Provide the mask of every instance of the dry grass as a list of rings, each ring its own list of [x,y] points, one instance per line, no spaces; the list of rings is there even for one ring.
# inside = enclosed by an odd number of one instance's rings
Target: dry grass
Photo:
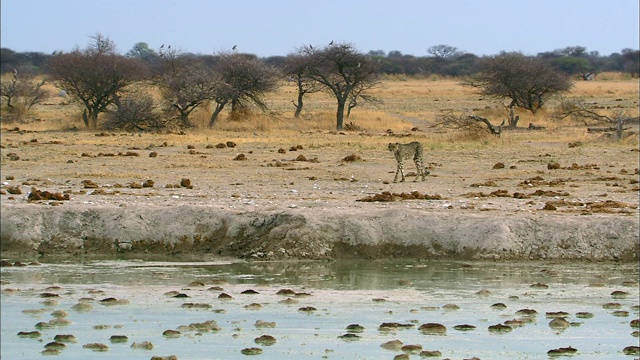
[[[389,139],[372,136],[391,133],[410,135],[429,144],[433,148],[468,148],[488,146],[497,142],[503,144],[515,141],[588,141],[590,137],[580,125],[569,120],[559,121],[552,119],[559,101],[552,101],[535,115],[525,111],[516,111],[520,118],[519,126],[526,127],[531,123],[546,127],[545,131],[518,133],[511,132],[499,140],[487,134],[467,131],[453,131],[435,132],[428,127],[442,114],[450,113],[467,114],[476,114],[498,123],[507,117],[503,101],[479,97],[472,88],[461,86],[459,79],[437,78],[409,78],[401,76],[387,76],[373,93],[382,103],[375,105],[365,104],[354,109],[345,124],[353,123],[362,135],[359,142],[366,148],[379,146]],[[297,119],[293,117],[294,108],[292,101],[295,97],[295,87],[285,82],[278,92],[268,95],[269,113],[260,113],[256,110],[250,117],[239,121],[229,121],[225,112],[213,129],[208,128],[211,106],[198,109],[190,116],[196,128],[187,131],[188,136],[179,136],[176,140],[180,142],[205,143],[216,137],[247,143],[262,141],[277,143],[309,140],[314,133],[330,133],[335,127],[335,100],[326,93],[311,94],[306,99],[302,116]],[[617,111],[624,111],[630,116],[638,116],[638,79],[632,79],[619,74],[601,74],[596,81],[577,81],[568,97],[579,98],[589,103],[600,105],[602,114],[611,114]],[[2,124],[4,128],[18,126],[22,129],[36,131],[51,131],[75,128],[82,130],[81,107],[66,98],[55,95],[33,109],[26,123]],[[53,94],[60,93],[50,84],[46,84],[47,89]],[[411,132],[416,125],[423,132]]]

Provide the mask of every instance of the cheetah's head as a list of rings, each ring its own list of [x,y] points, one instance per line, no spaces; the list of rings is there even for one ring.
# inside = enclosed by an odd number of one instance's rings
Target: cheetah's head
[[[388,146],[388,150],[394,152],[398,147],[399,143],[389,143]]]

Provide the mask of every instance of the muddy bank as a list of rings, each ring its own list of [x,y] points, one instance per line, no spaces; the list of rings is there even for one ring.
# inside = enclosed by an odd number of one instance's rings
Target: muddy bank
[[[3,257],[61,255],[151,254],[170,255],[186,254],[275,260],[282,259],[386,258],[391,257],[472,259],[524,259],[609,260],[636,261],[640,250],[638,217],[617,215],[565,216],[522,214],[495,215],[436,212],[411,209],[290,209],[277,211],[241,212],[203,206],[188,205],[173,207],[135,206],[120,207],[75,205],[55,207],[3,203],[0,236]]]

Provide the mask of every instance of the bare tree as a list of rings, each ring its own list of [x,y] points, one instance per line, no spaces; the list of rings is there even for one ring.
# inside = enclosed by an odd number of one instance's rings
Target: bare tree
[[[197,108],[207,103],[215,97],[219,86],[219,82],[212,69],[199,59],[194,56],[178,54],[180,52],[174,49],[161,50],[160,54],[161,60],[160,73],[154,78],[154,82],[160,90],[163,98],[172,110],[177,111],[182,126],[191,127],[192,125],[189,119],[190,114]]]
[[[284,69],[284,75],[288,77],[288,79],[296,84],[297,92],[297,102],[293,102],[296,109],[294,115],[295,119],[299,117],[302,111],[304,103],[303,101],[305,96],[312,93],[318,92],[322,90],[322,85],[308,76],[308,68],[309,58],[302,51],[298,51],[297,53],[289,55],[286,59]]]
[[[49,61],[49,73],[55,85],[83,104],[84,108],[82,115],[85,126],[96,129],[99,114],[106,111],[108,107],[116,102],[120,93],[128,86],[141,78],[144,74],[144,68],[137,60],[124,57],[115,53],[115,43],[99,34],[93,37],[94,42],[83,50],[77,49],[69,53],[60,53],[52,57]]]
[[[480,72],[462,84],[477,88],[482,95],[502,99],[506,98],[511,100],[508,108],[520,107],[528,110],[535,114],[551,96],[569,91],[572,87],[572,83],[568,76],[555,69],[539,58],[526,57],[518,53],[509,53],[483,59],[480,63]]]
[[[447,58],[454,57],[460,54],[460,53],[456,47],[442,44],[438,45],[432,46],[426,50],[426,51],[434,57],[439,58]]]
[[[155,105],[152,96],[140,89],[132,91],[128,91],[117,103],[117,108],[114,112],[109,110],[107,120],[102,124],[105,129],[113,130],[118,129],[130,131],[142,131],[152,129],[159,129],[165,127],[166,123],[161,117],[154,113]]]
[[[19,76],[18,71],[14,69],[14,74],[10,81],[1,80],[0,89],[0,96],[6,105],[9,112],[13,115],[20,117],[26,111],[30,110],[32,107],[48,97],[48,93],[41,87],[45,84],[46,80],[36,80],[30,76]]]
[[[210,120],[209,127],[214,126],[219,114],[227,104],[231,104],[230,119],[237,120],[245,112],[250,104],[254,104],[264,111],[267,107],[263,100],[263,96],[267,93],[276,90],[278,85],[279,72],[275,67],[265,64],[254,56],[232,52],[232,53],[220,53],[214,68],[217,77],[218,85],[214,99],[216,106]]]
[[[362,91],[370,89],[377,85],[378,81],[376,65],[369,57],[357,51],[353,45],[346,43],[329,45],[322,49],[305,48],[301,50],[308,55],[309,62],[308,67],[308,77],[324,86],[327,91],[337,99],[336,122],[336,128],[339,132],[343,127],[344,117],[348,102],[357,91],[359,96],[365,95]]]

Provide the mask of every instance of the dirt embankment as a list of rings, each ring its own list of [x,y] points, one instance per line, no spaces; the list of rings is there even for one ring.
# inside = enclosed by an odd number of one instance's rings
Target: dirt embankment
[[[14,204],[2,206],[0,241],[4,257],[20,257],[40,255],[140,255],[144,254],[222,256],[267,260],[292,259],[377,258],[405,257],[412,258],[511,259],[536,260],[543,259],[636,261],[640,252],[638,219],[634,216],[621,217],[608,215],[566,216],[515,214],[503,218],[492,215],[437,212],[412,209],[401,211],[394,209],[291,209],[272,211],[235,211],[205,206],[189,205],[171,207],[137,206],[120,207],[108,206],[51,207]]]

